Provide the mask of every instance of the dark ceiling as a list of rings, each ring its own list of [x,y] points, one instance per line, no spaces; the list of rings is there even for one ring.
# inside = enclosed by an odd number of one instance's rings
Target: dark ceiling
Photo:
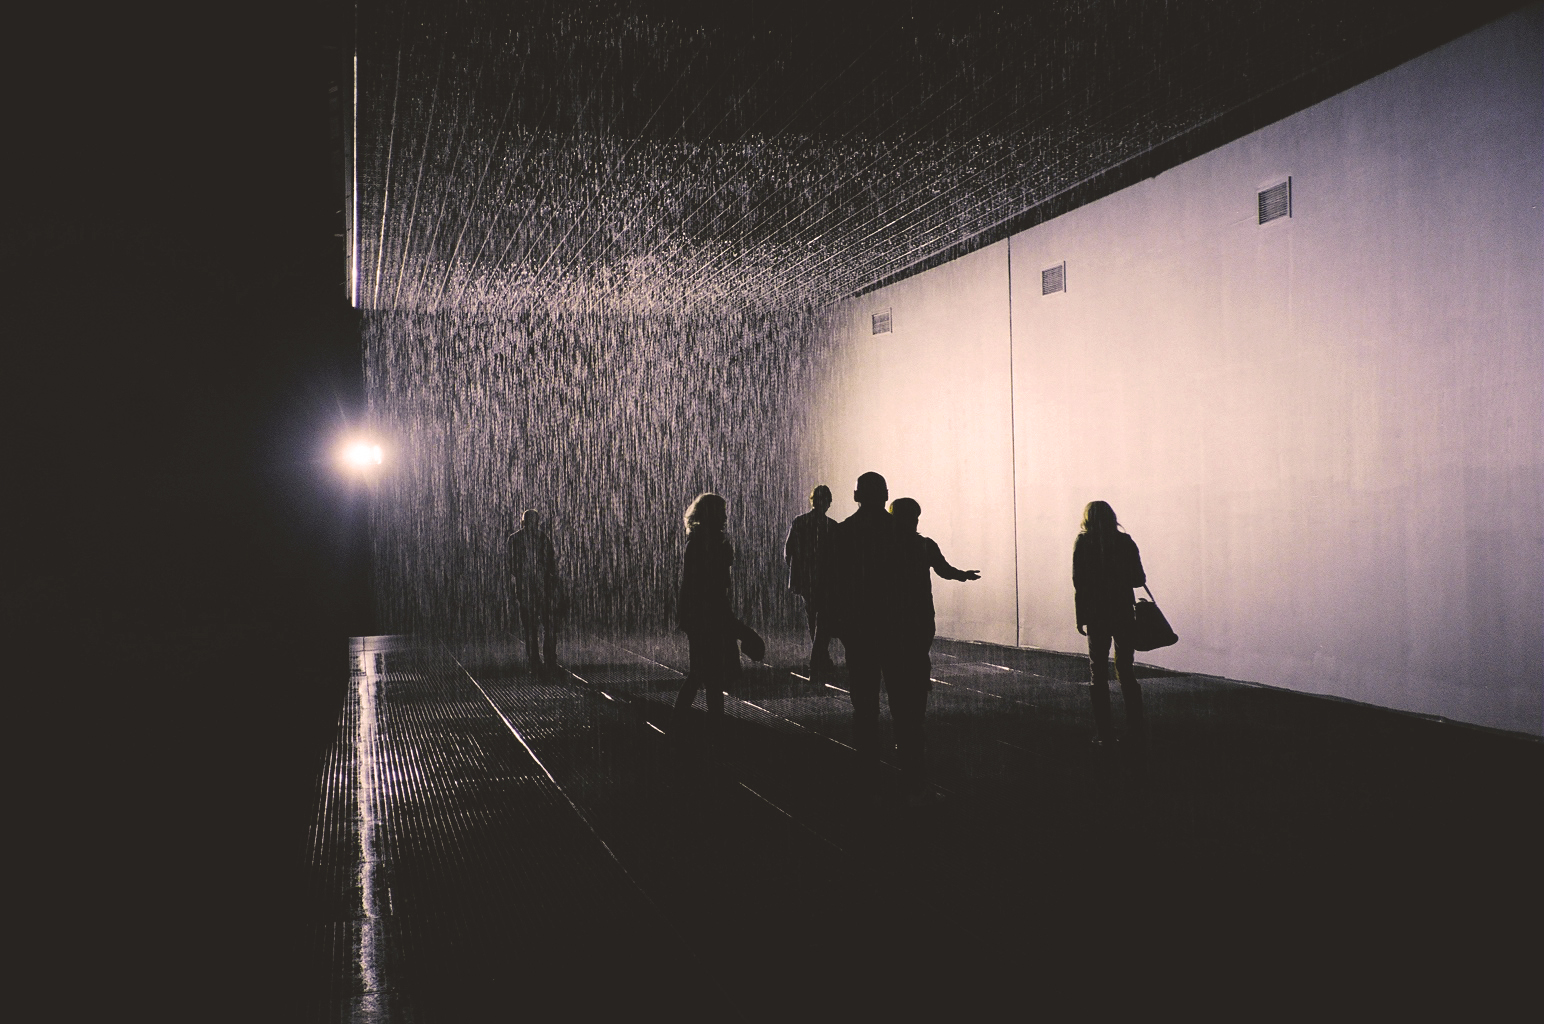
[[[1518,5],[1487,0],[1417,19],[1407,3],[1056,0],[1007,6],[971,2],[897,3],[878,8],[836,4],[492,3],[365,0],[357,15],[358,305],[386,309],[493,309],[530,301],[586,305],[620,301],[648,308],[685,304],[820,305],[968,250],[1226,141],[1409,58]]]

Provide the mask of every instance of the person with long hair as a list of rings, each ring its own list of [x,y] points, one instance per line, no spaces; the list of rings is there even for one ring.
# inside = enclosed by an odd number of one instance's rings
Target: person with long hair
[[[738,622],[731,607],[731,568],[735,554],[725,535],[728,503],[716,493],[701,493],[693,501],[685,513],[687,539],[677,611],[677,627],[689,636],[690,669],[679,691],[674,710],[673,733],[682,725],[699,689],[704,690],[710,718],[722,716],[724,689],[740,667],[737,639]]]
[[[1091,669],[1092,697],[1097,734],[1094,743],[1107,748],[1114,744],[1108,658],[1113,640],[1117,676],[1125,705],[1124,741],[1133,752],[1140,752],[1145,742],[1142,694],[1135,677],[1132,632],[1134,628],[1134,588],[1146,585],[1138,545],[1121,527],[1112,506],[1097,499],[1086,504],[1073,555],[1073,578],[1078,632],[1087,637]]]

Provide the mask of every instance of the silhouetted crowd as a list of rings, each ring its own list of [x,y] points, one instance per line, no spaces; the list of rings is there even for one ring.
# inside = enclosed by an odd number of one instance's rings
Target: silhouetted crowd
[[[826,516],[833,496],[823,483],[811,490],[809,511],[793,520],[784,547],[789,589],[803,604],[811,646],[809,680],[823,684],[832,677],[831,640],[841,639],[845,652],[857,754],[865,775],[875,775],[882,760],[879,721],[881,687],[886,691],[905,794],[910,803],[927,802],[935,793],[927,786],[924,718],[932,685],[930,652],[936,631],[931,576],[957,581],[977,581],[981,573],[951,566],[936,542],[918,532],[921,504],[905,496],[890,503],[886,478],[872,471],[859,477],[853,495],[859,510],[839,523]],[[1147,583],[1138,549],[1105,501],[1088,503],[1072,553],[1077,629],[1088,638],[1096,746],[1114,747],[1108,663],[1111,645],[1126,711],[1122,746],[1138,756],[1145,746],[1143,703],[1132,660],[1141,629],[1167,634],[1139,649],[1174,642],[1154,604],[1139,610],[1157,615],[1158,627],[1139,614],[1133,591]],[[764,640],[733,613],[731,577],[735,551],[725,535],[729,509],[723,496],[705,492],[694,499],[684,514],[687,535],[677,607],[677,627],[689,637],[690,667],[675,701],[675,733],[700,690],[705,694],[710,722],[723,713],[724,694],[740,670],[741,653],[758,662],[765,654]],[[556,670],[556,633],[567,606],[552,547],[535,511],[527,511],[507,542],[512,603],[518,607],[529,663],[538,675]]]

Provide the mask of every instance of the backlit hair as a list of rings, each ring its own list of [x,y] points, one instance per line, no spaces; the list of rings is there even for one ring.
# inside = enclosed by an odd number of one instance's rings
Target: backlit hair
[[[727,504],[724,498],[716,493],[704,492],[694,499],[684,514],[684,520],[688,533],[703,525],[722,526],[727,518]]]
[[[1080,532],[1085,533],[1093,533],[1097,536],[1112,534],[1119,529],[1119,523],[1113,508],[1107,503],[1101,500],[1088,502],[1084,510]]]
[[[1120,533],[1120,525],[1112,507],[1104,501],[1096,500],[1091,502],[1085,507],[1081,530],[1081,533],[1090,535],[1094,540],[1101,564],[1108,568],[1114,538]]]

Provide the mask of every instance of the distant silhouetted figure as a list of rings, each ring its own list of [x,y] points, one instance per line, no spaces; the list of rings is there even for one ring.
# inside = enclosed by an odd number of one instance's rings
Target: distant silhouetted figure
[[[1145,741],[1142,694],[1134,673],[1131,635],[1134,624],[1134,588],[1145,585],[1145,575],[1136,543],[1121,529],[1111,505],[1097,500],[1086,505],[1081,528],[1075,544],[1072,562],[1078,632],[1087,636],[1091,668],[1092,696],[1097,733],[1095,742],[1108,748],[1114,741],[1108,677],[1108,656],[1113,639],[1116,668],[1125,706],[1125,740],[1134,753],[1142,751]]]
[[[880,757],[878,727],[879,693],[882,679],[895,680],[897,667],[894,634],[899,533],[892,516],[884,508],[889,495],[886,481],[879,473],[868,472],[859,477],[854,495],[860,509],[836,526],[832,561],[833,634],[844,641],[854,715],[854,736],[857,753],[866,770],[876,769]]]
[[[885,678],[899,759],[908,796],[919,797],[926,789],[924,720],[931,679],[930,647],[935,635],[935,618],[930,571],[952,581],[974,581],[981,577],[977,570],[959,570],[948,563],[935,541],[916,532],[922,508],[913,498],[899,498],[889,506],[897,533],[897,567],[893,628],[894,671]]]
[[[680,689],[675,706],[673,733],[680,728],[699,688],[704,690],[710,716],[722,716],[724,690],[740,666],[737,642],[740,625],[731,608],[731,568],[735,554],[725,535],[728,508],[724,499],[715,493],[700,493],[684,514],[688,533],[677,611],[677,627],[689,635],[690,669]]]
[[[815,486],[810,495],[811,511],[798,516],[792,523],[785,544],[785,559],[788,566],[790,591],[801,598],[805,608],[812,645],[810,669],[812,679],[822,678],[833,667],[829,652],[830,639],[828,616],[822,614],[822,606],[828,602],[822,562],[829,557],[830,538],[836,524],[825,515],[832,503],[831,491],[825,484]]]
[[[562,585],[551,540],[541,525],[538,513],[532,509],[523,513],[521,527],[507,537],[508,566],[511,596],[519,611],[530,669],[537,674],[556,669],[556,644],[563,599]]]

